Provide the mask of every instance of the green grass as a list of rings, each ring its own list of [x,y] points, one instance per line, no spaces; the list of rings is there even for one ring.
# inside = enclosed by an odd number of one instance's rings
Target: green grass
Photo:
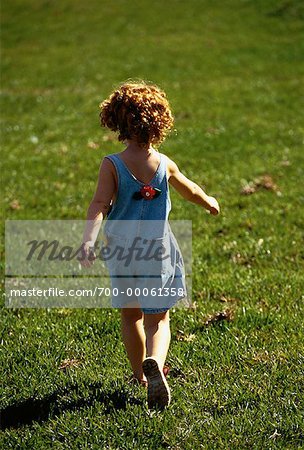
[[[4,449],[198,449],[301,449],[304,437],[301,404],[303,393],[303,186],[303,34],[304,9],[301,1],[245,0],[133,1],[98,2],[11,0],[2,5],[2,141],[3,145],[2,196],[4,216],[11,219],[83,219],[95,187],[100,160],[106,154],[118,151],[122,148],[107,131],[99,129],[98,105],[118,83],[130,77],[152,80],[166,90],[176,119],[176,130],[159,149],[177,162],[183,172],[219,199],[222,210],[220,217],[209,217],[197,206],[186,204],[173,190],[171,219],[191,219],[193,223],[193,294],[197,309],[173,311],[172,316],[172,342],[167,362],[173,367],[169,380],[173,396],[172,406],[163,413],[148,414],[143,389],[126,385],[130,370],[120,338],[119,313],[115,310],[38,310],[1,308],[1,400],[3,408],[12,407],[15,419],[23,406],[29,423],[4,430],[0,437],[0,447]],[[247,197],[240,193],[244,184],[268,173],[277,185],[279,192],[262,189]],[[204,326],[207,316],[228,308],[233,311],[233,319]],[[65,358],[79,359],[79,366],[62,371],[58,368]],[[88,148],[88,141],[99,143],[99,149]]]

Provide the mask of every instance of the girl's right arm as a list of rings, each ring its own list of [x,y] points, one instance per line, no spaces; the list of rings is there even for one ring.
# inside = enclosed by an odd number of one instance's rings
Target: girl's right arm
[[[210,212],[211,214],[215,215],[219,214],[220,210],[219,204],[215,198],[207,195],[200,186],[193,182],[181,173],[176,163],[167,157],[167,161],[168,175],[169,182],[182,196],[182,197],[191,202],[202,206]]]

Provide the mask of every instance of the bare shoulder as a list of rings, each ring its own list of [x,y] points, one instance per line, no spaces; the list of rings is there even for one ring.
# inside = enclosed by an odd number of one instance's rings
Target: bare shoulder
[[[166,155],[164,153],[163,155],[166,161],[167,171],[168,178],[175,174],[179,171],[179,169],[176,163]]]
[[[108,157],[112,155],[105,155],[102,160],[101,165],[101,170],[108,171],[112,172],[114,174],[116,172],[114,162]]]
[[[117,175],[115,166],[113,162],[108,156],[110,156],[111,155],[107,155],[103,157],[100,168],[100,175],[102,175],[104,177],[110,177],[114,179],[117,184]]]

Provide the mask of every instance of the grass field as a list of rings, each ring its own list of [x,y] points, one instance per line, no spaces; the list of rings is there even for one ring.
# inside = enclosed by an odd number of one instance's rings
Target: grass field
[[[99,164],[103,156],[123,148],[112,135],[99,127],[98,105],[120,81],[136,77],[154,81],[167,92],[174,113],[176,130],[159,149],[176,161],[182,171],[220,201],[221,216],[210,216],[197,206],[186,204],[173,190],[171,219],[191,219],[193,223],[193,298],[196,308],[171,312],[172,342],[167,361],[172,368],[169,380],[173,397],[171,408],[162,413],[148,414],[144,389],[126,384],[130,371],[120,336],[119,312],[115,310],[80,309],[1,309],[1,394],[3,429],[0,435],[1,449],[229,449],[303,449],[303,312],[303,202],[303,142],[304,8],[301,0],[200,0],[134,1],[118,0],[114,2],[86,1],[10,0],[2,4],[2,196],[4,216],[10,219],[84,219],[96,183]],[[60,369],[63,360],[70,360],[70,367]],[[214,320],[221,311],[224,320]],[[4,248],[2,244],[2,269],[4,265]]]

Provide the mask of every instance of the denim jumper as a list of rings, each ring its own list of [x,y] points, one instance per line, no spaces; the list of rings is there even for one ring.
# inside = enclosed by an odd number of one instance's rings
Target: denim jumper
[[[147,247],[155,244],[157,248],[162,248],[166,257],[162,260],[155,259],[140,261],[132,261],[127,265],[118,257],[106,261],[111,280],[112,294],[112,307],[126,307],[134,300],[144,313],[157,313],[166,311],[172,307],[181,299],[186,297],[185,271],[183,258],[179,247],[168,221],[171,205],[168,181],[166,171],[166,156],[159,152],[160,160],[159,165],[148,185],[142,182],[135,177],[118,154],[107,155],[106,158],[110,159],[116,169],[118,184],[116,199],[107,217],[103,231],[109,248],[119,247],[121,251],[120,256],[127,258],[127,252],[135,239],[140,239]],[[138,193],[144,186],[150,186],[158,190],[158,195],[148,200]],[[128,297],[125,292],[137,294]],[[133,198],[136,192],[137,198]]]

